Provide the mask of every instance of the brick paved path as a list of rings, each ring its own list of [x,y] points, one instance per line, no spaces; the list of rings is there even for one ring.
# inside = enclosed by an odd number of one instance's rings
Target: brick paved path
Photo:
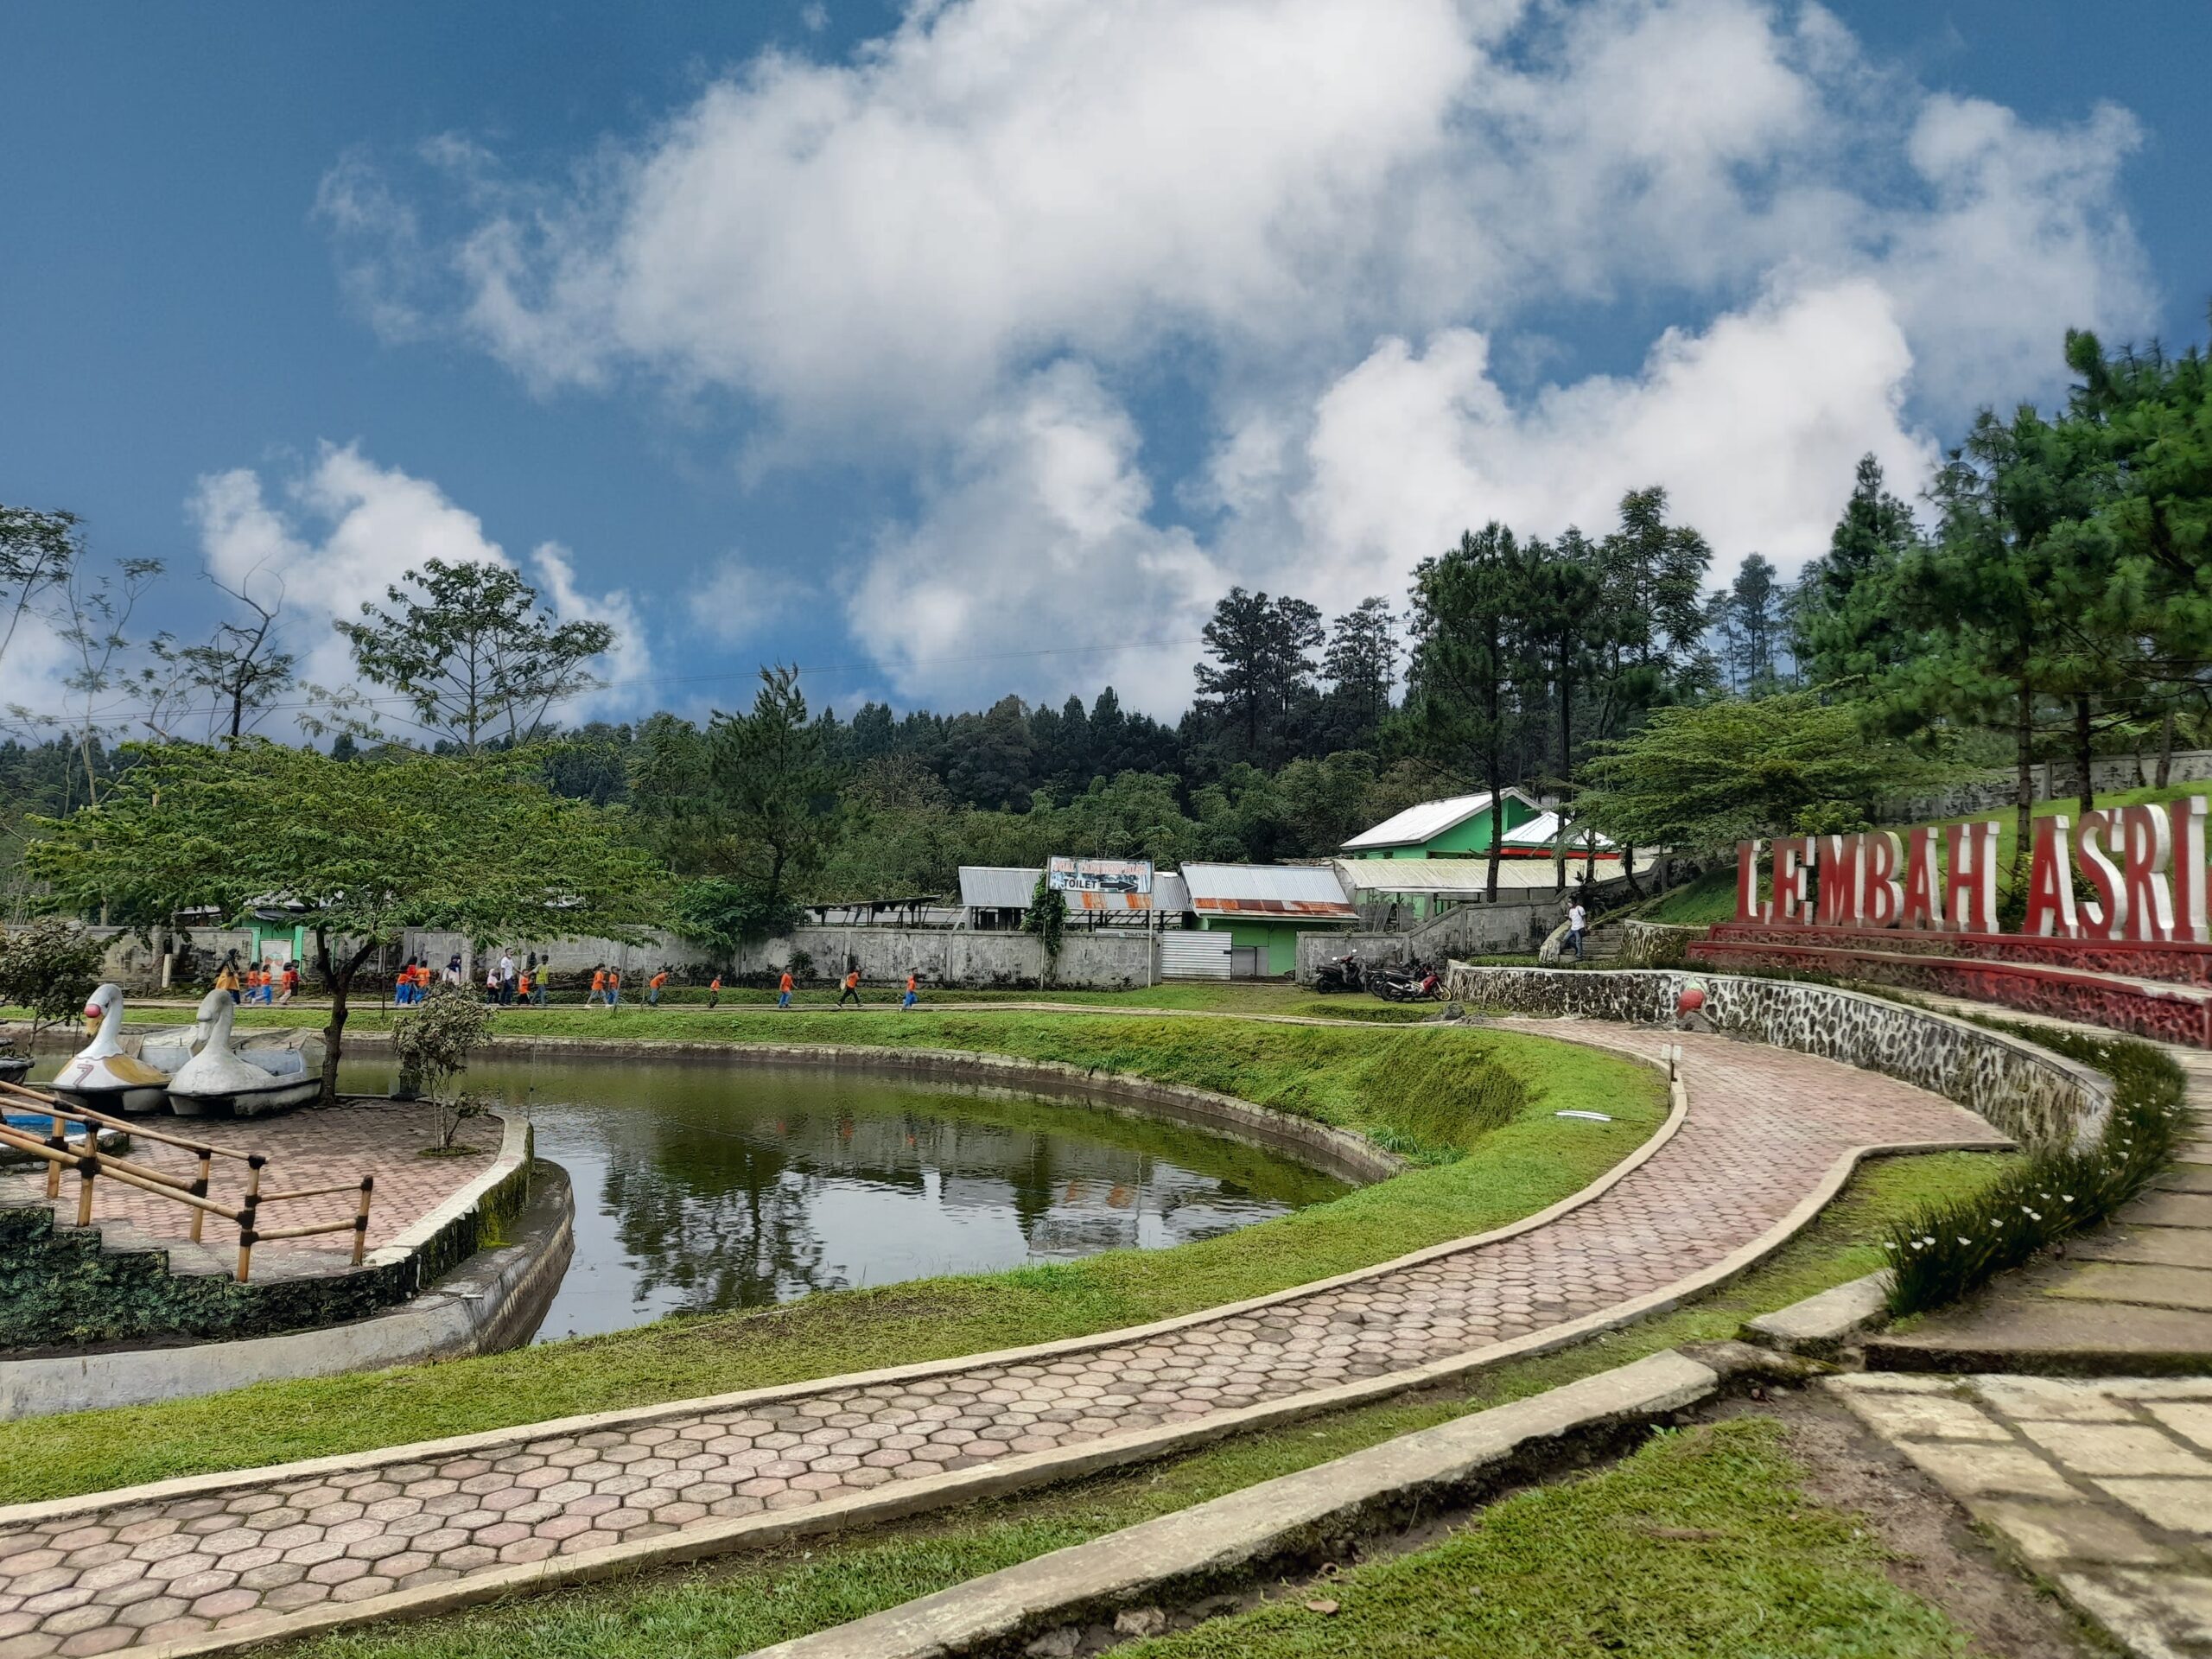
[[[352,1100],[327,1109],[308,1109],[263,1120],[199,1122],[160,1116],[149,1119],[148,1126],[182,1138],[204,1134],[210,1144],[269,1156],[260,1190],[273,1193],[355,1183],[365,1173],[375,1176],[368,1241],[372,1249],[396,1237],[486,1169],[499,1148],[499,1125],[481,1121],[465,1124],[461,1140],[482,1149],[474,1156],[424,1159],[417,1154],[436,1139],[430,1107],[420,1103]],[[95,1180],[93,1224],[129,1229],[136,1242],[174,1246],[179,1268],[188,1268],[189,1209],[116,1180]],[[345,1270],[350,1258],[351,1233],[257,1245],[254,1258],[258,1277],[278,1268]],[[354,1214],[358,1198],[350,1192],[283,1203],[264,1211],[265,1227],[307,1226],[348,1219]],[[46,1204],[44,1166],[0,1173],[0,1208]],[[127,1157],[190,1179],[197,1173],[197,1160],[185,1150],[138,1137]],[[211,1198],[234,1206],[244,1194],[248,1172],[243,1164],[217,1158],[211,1173]],[[235,1255],[235,1229],[212,1217],[205,1228],[208,1267],[226,1271]],[[79,1182],[66,1173],[56,1211],[65,1224],[74,1224]]]
[[[1103,1437],[1177,1424],[1457,1356],[1621,1306],[1713,1268],[1783,1222],[1851,1150],[1871,1145],[2003,1144],[1983,1121],[1937,1097],[1886,1078],[1770,1047],[1684,1037],[1690,1111],[1675,1137],[1596,1199],[1532,1230],[1224,1313],[1040,1354],[872,1382],[824,1381],[740,1402],[639,1411],[588,1422],[524,1427],[449,1448],[420,1447],[349,1459],[342,1471],[260,1470],[191,1494],[122,1493],[0,1516],[0,1659],[142,1649],[353,1603],[372,1616],[377,1598],[745,1516],[861,1497],[874,1488],[976,1468],[1011,1454],[1089,1452]],[[1526,1029],[1649,1055],[1669,1037],[1616,1027],[1562,1020],[1518,1022]]]

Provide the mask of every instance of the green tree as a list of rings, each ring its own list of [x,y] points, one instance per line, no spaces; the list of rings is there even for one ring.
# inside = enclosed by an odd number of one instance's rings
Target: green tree
[[[596,621],[562,622],[541,604],[537,592],[506,566],[432,558],[387,591],[388,609],[364,602],[361,622],[338,622],[362,677],[399,694],[424,732],[474,755],[494,740],[513,747],[543,734],[551,705],[563,697],[604,684],[586,666],[613,646],[617,637],[610,626]]]
[[[1063,947],[1067,910],[1065,894],[1050,885],[1046,874],[1040,874],[1023,918],[1023,931],[1039,939],[1046,963],[1042,983],[1048,983],[1056,976],[1057,966]]]
[[[1853,488],[1832,535],[1828,551],[1804,572],[1792,621],[1797,655],[1818,683],[1862,681],[1892,667],[1910,651],[1910,639],[1893,588],[1899,567],[1917,543],[1917,529],[1910,505],[1887,490],[1880,461],[1870,452],[1858,462]]]
[[[68,512],[43,512],[0,504],[0,660],[3,660],[25,617],[37,615],[41,598],[67,583],[83,556],[79,518]]]
[[[2092,632],[2079,625],[2104,588],[2103,557],[2082,526],[2100,499],[2102,467],[2093,436],[2075,423],[2053,423],[2024,404],[2006,421],[1985,410],[1938,474],[1931,494],[1941,517],[1935,541],[1904,561],[1885,595],[1915,631],[1914,650],[1873,682],[1880,708],[1892,730],[1929,734],[1942,721],[1978,722],[2011,728],[2016,772],[2017,866],[2029,849],[2038,701],[2055,693],[2072,698],[2094,683],[2100,671]]]
[[[1391,709],[1391,694],[1400,653],[1396,618],[1384,596],[1370,596],[1334,621],[1322,662],[1320,675],[1326,686],[1323,712],[1329,742],[1347,750],[1370,747]]]
[[[2131,664],[2163,731],[2158,783],[2167,783],[2177,714],[2183,705],[2206,702],[2206,664],[2212,660],[2212,361],[2195,345],[2176,358],[2154,348],[2107,354],[2094,334],[2069,333],[2066,358],[2080,379],[2069,404],[2069,416],[2097,429],[2112,469],[2111,486],[2092,516],[2113,563],[2101,620],[2107,631],[2134,633],[2145,648]]]
[[[1197,708],[1226,730],[1241,734],[1240,759],[1263,764],[1279,760],[1293,741],[1294,724],[1316,696],[1313,653],[1325,639],[1319,611],[1308,601],[1289,597],[1275,598],[1236,587],[1221,601],[1202,632],[1211,660],[1199,663],[1194,670],[1199,698]]]
[[[1756,551],[1745,556],[1730,587],[1716,596],[1713,608],[1715,626],[1724,644],[1724,661],[1731,687],[1741,693],[1764,695],[1779,689],[1783,679],[1779,662],[1787,632],[1787,593],[1772,563]]]
[[[761,670],[761,686],[748,715],[715,714],[706,736],[704,779],[707,808],[738,850],[739,868],[724,873],[749,874],[757,885],[762,912],[773,918],[790,901],[791,882],[809,878],[818,869],[824,852],[839,781],[823,757],[822,732],[810,721],[795,666]]]
[[[1480,532],[1465,531],[1456,547],[1417,566],[1413,596],[1414,659],[1408,703],[1410,728],[1433,757],[1478,774],[1491,795],[1490,855],[1485,886],[1486,897],[1496,900],[1503,828],[1506,747],[1520,717],[1514,685],[1523,659],[1524,561],[1512,531],[1493,520]]]
[[[229,916],[279,897],[295,906],[315,939],[315,965],[331,997],[322,1098],[334,1100],[350,997],[359,974],[410,927],[458,931],[481,941],[522,933],[626,937],[662,911],[663,875],[599,810],[553,797],[540,782],[535,755],[435,756],[405,753],[374,761],[340,762],[318,752],[248,738],[234,747],[145,745],[99,804],[60,820],[40,820],[24,862],[49,886],[55,906],[109,908],[118,921],[159,925],[180,911],[209,906]]]
[[[398,1013],[392,1025],[392,1042],[399,1065],[399,1096],[408,1098],[427,1096],[436,1110],[437,1150],[450,1150],[462,1119],[474,1115],[466,1098],[450,1094],[448,1085],[466,1070],[471,1056],[491,1034],[493,1007],[473,988],[435,985],[424,1001]]]
[[[1752,700],[1725,699],[1658,709],[1637,732],[1608,744],[1586,764],[1583,820],[1622,844],[1718,853],[1743,839],[1791,833],[1849,830],[1865,823],[1883,798],[1946,781],[1954,768],[1888,741],[1866,739],[1859,710],[1847,704],[1822,702],[1814,692],[1795,692]]]
[[[79,1014],[98,983],[106,945],[67,919],[49,916],[0,933],[0,1001],[26,1009],[31,1016],[30,1052],[35,1052],[37,1037],[45,1027]]]

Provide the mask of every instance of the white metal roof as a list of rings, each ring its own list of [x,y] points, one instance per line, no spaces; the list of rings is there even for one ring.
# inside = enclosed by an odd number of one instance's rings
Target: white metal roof
[[[961,905],[972,908],[1027,908],[1043,873],[1041,868],[962,866],[958,871]]]
[[[1406,809],[1345,842],[1343,851],[1362,851],[1422,844],[1490,809],[1491,799],[1489,791],[1421,804]],[[1518,788],[1509,787],[1503,793],[1534,810],[1538,804]]]
[[[1506,847],[1537,847],[1549,849],[1560,833],[1560,819],[1557,811],[1547,810],[1518,827],[1507,832],[1501,844]],[[1580,851],[1584,846],[1592,831],[1569,827],[1569,849]],[[1613,848],[1615,843],[1601,834],[1594,836],[1595,847],[1602,853]]]
[[[1190,908],[1202,914],[1299,915],[1321,918],[1351,919],[1355,914],[1332,865],[1277,866],[1185,862],[1180,872],[1190,893]]]
[[[1466,896],[1486,892],[1489,861],[1486,856],[1414,859],[1338,859],[1335,867],[1357,901],[1365,902],[1389,894]],[[1518,898],[1554,890],[1555,866],[1549,857],[1503,857],[1499,861],[1498,884],[1501,893],[1512,893]],[[1620,860],[1600,858],[1596,871],[1600,880],[1619,877]],[[1580,881],[1584,866],[1578,856],[1568,860],[1569,885]],[[1639,855],[1637,865],[1639,873],[1649,867],[1649,855]]]
[[[971,908],[1027,909],[1043,871],[1037,868],[961,867],[958,871],[961,905]],[[1071,911],[1144,911],[1154,908],[1174,914],[1191,908],[1189,894],[1181,878],[1170,873],[1155,873],[1153,894],[1127,893],[1071,893],[1066,895]]]

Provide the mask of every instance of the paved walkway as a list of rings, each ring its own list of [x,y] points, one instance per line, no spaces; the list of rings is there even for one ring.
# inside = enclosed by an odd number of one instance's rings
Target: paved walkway
[[[2173,1378],[2070,1381],[1999,1375],[1947,1379],[1877,1373],[1830,1379],[1828,1385],[1874,1430],[1895,1445],[2034,1570],[2142,1659],[2174,1659],[2212,1654],[2212,1380]]]
[[[209,1144],[268,1155],[260,1191],[272,1194],[357,1183],[364,1174],[375,1176],[367,1246],[373,1249],[399,1236],[486,1169],[500,1148],[500,1125],[488,1119],[465,1123],[460,1141],[480,1149],[472,1155],[423,1159],[419,1151],[437,1139],[432,1108],[425,1103],[352,1100],[327,1109],[310,1108],[260,1120],[205,1121],[150,1116],[147,1127],[181,1138],[204,1134]],[[236,1264],[236,1229],[216,1217],[207,1219],[201,1247],[189,1245],[189,1209],[115,1179],[95,1180],[92,1221],[110,1243],[168,1249],[175,1270],[229,1273]],[[353,1238],[350,1232],[257,1244],[253,1261],[257,1279],[348,1268]],[[59,1200],[45,1198],[45,1166],[0,1172],[0,1208],[51,1204],[64,1225],[75,1223],[79,1182],[65,1173]],[[315,1225],[352,1218],[359,1195],[349,1191],[273,1205],[264,1211],[264,1225],[274,1228]],[[197,1173],[197,1160],[187,1151],[138,1136],[127,1156],[188,1179]],[[211,1170],[211,1198],[234,1207],[243,1196],[249,1172],[238,1162],[217,1158]]]
[[[1690,1109],[1675,1136],[1599,1196],[1536,1227],[1213,1313],[1024,1353],[504,1431],[454,1441],[0,1512],[0,1659],[91,1654],[305,1628],[337,1609],[366,1618],[441,1596],[619,1560],[652,1541],[718,1529],[723,1548],[732,1523],[830,1503],[862,1504],[898,1483],[938,1479],[915,1496],[968,1497],[1025,1453],[1033,1479],[1079,1466],[1112,1437],[1204,1433],[1208,1418],[1472,1353],[1684,1287],[1801,1219],[1858,1148],[2004,1142],[1980,1118],[1895,1080],[1768,1046],[1562,1020],[1514,1022],[1530,1031],[1651,1056],[1663,1041],[1681,1040]]]

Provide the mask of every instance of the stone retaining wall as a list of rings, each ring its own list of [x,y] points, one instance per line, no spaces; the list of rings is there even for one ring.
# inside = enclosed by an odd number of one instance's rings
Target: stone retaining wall
[[[1447,982],[1451,996],[1471,1006],[1537,1015],[1566,1015],[1651,1025],[1673,1021],[1679,992],[1693,978],[1707,990],[1706,1013],[1719,1030],[1896,1077],[1961,1103],[2024,1145],[2087,1144],[2100,1135],[2112,1106],[2113,1084],[2099,1073],[2029,1043],[1957,1019],[1836,987],[1800,982],[1668,969],[1612,970],[1484,968],[1453,963]]]

